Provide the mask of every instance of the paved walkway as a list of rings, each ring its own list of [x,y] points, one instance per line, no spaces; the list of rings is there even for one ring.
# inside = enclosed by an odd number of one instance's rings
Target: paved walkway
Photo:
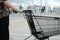
[[[9,27],[10,31],[10,40],[23,40],[30,35],[30,31],[26,21],[22,14],[11,14],[10,17],[10,23]],[[56,35],[58,36],[50,37],[50,40],[60,40],[60,35]],[[27,40],[33,40],[34,39],[33,35],[32,37]]]

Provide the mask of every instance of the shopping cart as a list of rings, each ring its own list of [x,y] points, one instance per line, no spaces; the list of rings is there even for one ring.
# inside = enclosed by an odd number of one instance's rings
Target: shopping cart
[[[31,33],[36,39],[33,40],[39,39],[37,40],[43,40],[48,39],[49,40],[49,37],[52,36],[60,34],[60,18],[56,17],[43,16],[39,16],[35,15],[34,14],[31,10],[26,10],[25,13],[26,19],[28,23],[29,27],[31,31]],[[25,39],[26,40],[30,37],[31,37],[31,35]]]

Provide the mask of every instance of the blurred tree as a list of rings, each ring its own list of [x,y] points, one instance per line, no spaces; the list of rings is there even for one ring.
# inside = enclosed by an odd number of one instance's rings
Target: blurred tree
[[[21,11],[23,9],[22,5],[20,5],[19,8]]]

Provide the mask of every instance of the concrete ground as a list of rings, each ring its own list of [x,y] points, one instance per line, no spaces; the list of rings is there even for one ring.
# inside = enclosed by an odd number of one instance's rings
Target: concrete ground
[[[10,23],[9,27],[10,33],[10,40],[23,40],[30,35],[30,31],[27,23],[25,18],[23,16],[25,15],[19,14],[11,14],[10,17]],[[55,35],[57,36],[50,37],[50,40],[60,40],[60,35]],[[33,40],[34,39],[33,35],[32,37],[27,40]]]

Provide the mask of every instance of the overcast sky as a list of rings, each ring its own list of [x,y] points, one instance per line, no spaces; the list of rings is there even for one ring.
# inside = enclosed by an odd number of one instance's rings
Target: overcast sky
[[[39,1],[43,1],[41,2],[44,6],[45,5],[47,1],[48,5],[52,5],[54,1],[56,4],[56,2],[60,2],[60,0],[37,0],[38,1],[38,2],[34,2],[36,1],[34,0],[8,0],[11,2],[16,3],[20,3],[31,4],[33,2],[37,4],[38,4],[38,3]]]
[[[10,2],[21,3],[30,3],[31,1],[35,1],[33,0],[9,0]]]
[[[9,1],[18,3],[28,1],[28,2],[31,1],[35,1],[33,0],[9,0]],[[59,2],[60,0],[53,0],[52,1]],[[40,0],[38,0],[36,1],[42,1]],[[45,0],[42,0],[43,1],[47,1]],[[49,1],[51,1],[51,0],[48,0]]]

